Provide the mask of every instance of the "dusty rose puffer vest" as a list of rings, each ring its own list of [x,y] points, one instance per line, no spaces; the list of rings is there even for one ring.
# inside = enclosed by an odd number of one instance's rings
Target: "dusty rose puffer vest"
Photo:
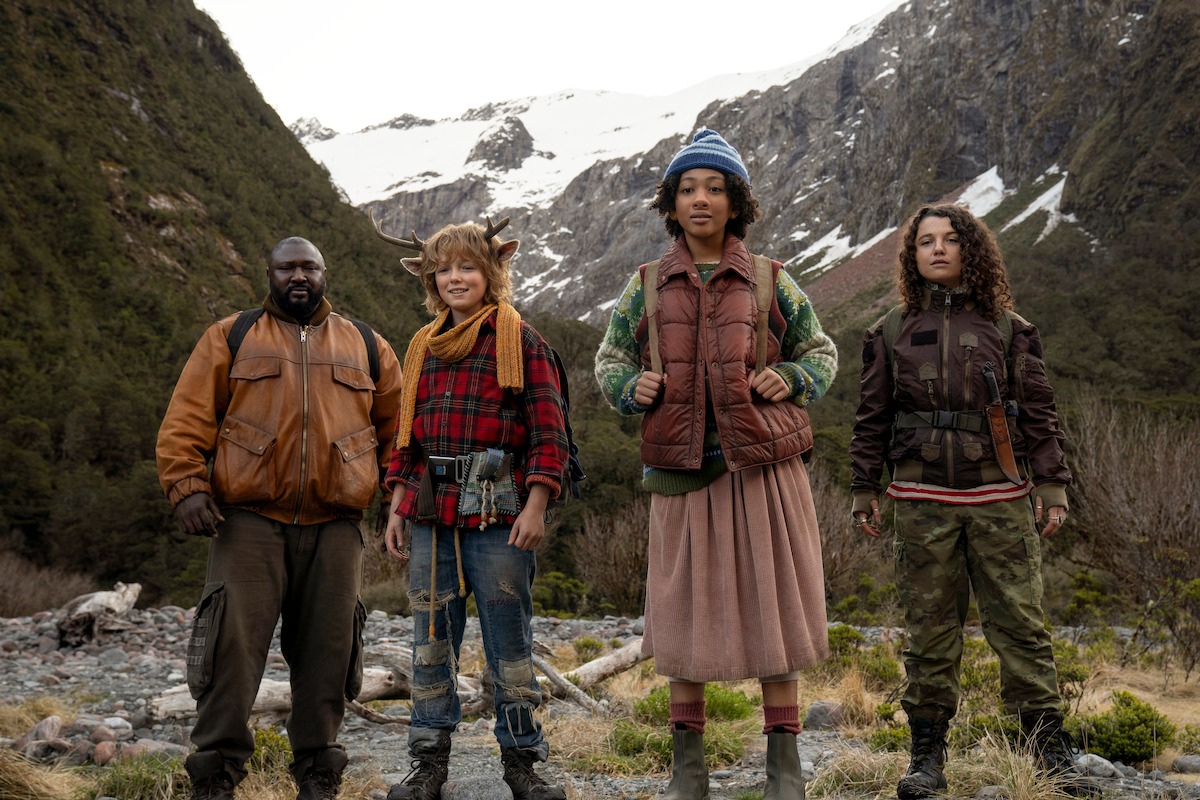
[[[749,252],[741,241],[730,235],[720,266],[703,286],[686,247],[678,240],[665,252],[658,270],[659,295],[656,316],[659,327],[660,350],[666,378],[663,396],[643,418],[641,456],[645,465],[666,469],[700,469],[703,449],[706,381],[711,384],[712,402],[721,444],[730,471],[779,462],[807,453],[812,448],[813,439],[807,411],[788,400],[773,404],[750,391],[750,378],[755,367],[757,310],[754,292],[754,270]],[[780,360],[780,341],[770,331],[766,362],[768,366]],[[649,369],[650,362],[645,333],[647,322],[644,317],[638,330],[644,369]],[[777,322],[782,318],[776,301],[772,301],[772,320]],[[781,266],[773,262],[773,275]]]

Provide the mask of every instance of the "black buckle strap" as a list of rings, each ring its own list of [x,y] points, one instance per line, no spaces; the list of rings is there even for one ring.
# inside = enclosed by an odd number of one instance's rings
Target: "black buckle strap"
[[[451,481],[461,483],[465,480],[469,463],[469,456],[446,457],[434,456],[426,456],[426,473],[430,475],[433,480],[440,482]]]
[[[981,412],[971,411],[949,411],[940,409],[927,412],[903,412],[897,415],[896,426],[900,428],[915,428],[928,427],[963,430],[979,433],[985,431],[985,422]]]

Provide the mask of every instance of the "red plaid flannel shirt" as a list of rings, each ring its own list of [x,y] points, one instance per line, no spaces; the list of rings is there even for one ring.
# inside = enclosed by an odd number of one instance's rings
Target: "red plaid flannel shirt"
[[[519,393],[500,387],[497,381],[495,315],[484,322],[472,351],[458,363],[448,363],[427,352],[419,379],[412,434],[409,446],[393,450],[385,485],[405,484],[408,491],[397,512],[408,520],[415,517],[418,488],[425,469],[424,456],[454,457],[497,447],[513,454],[514,478],[524,508],[530,484],[540,482],[549,485],[552,498],[557,496],[567,457],[565,422],[560,401],[558,374],[548,345],[531,325],[521,322],[525,388]],[[449,481],[434,483],[438,524],[459,526],[468,529],[479,526],[480,515],[458,518],[459,484]],[[500,522],[511,525],[516,516],[500,515]]]

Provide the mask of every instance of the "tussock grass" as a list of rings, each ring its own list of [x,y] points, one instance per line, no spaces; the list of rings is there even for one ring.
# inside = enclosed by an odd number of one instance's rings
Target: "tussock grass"
[[[78,770],[40,767],[31,763],[18,754],[10,750],[0,749],[0,797],[27,800],[62,800],[76,796],[87,786],[87,782]]]
[[[42,695],[18,703],[0,702],[0,738],[18,738],[24,735],[37,723],[50,716],[58,716],[65,724],[74,721],[76,714],[62,699],[46,695]]]

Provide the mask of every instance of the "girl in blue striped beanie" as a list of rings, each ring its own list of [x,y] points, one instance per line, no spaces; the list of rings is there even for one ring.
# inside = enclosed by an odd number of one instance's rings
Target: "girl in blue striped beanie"
[[[670,723],[673,745],[672,778],[662,800],[703,800],[710,794],[703,747],[706,681],[760,680],[767,742],[767,800],[802,800],[805,790],[795,743],[800,727],[797,695],[799,671],[828,656],[823,573],[816,515],[804,462],[814,443],[806,407],[826,393],[837,368],[836,348],[821,326],[807,298],[777,260],[751,254],[742,239],[760,215],[740,153],[715,131],[703,128],[670,161],[651,206],[662,218],[673,240],[660,259],[637,269],[617,302],[596,359],[596,376],[606,399],[622,415],[642,414],[643,485],[651,497],[643,650],[670,681]]]

